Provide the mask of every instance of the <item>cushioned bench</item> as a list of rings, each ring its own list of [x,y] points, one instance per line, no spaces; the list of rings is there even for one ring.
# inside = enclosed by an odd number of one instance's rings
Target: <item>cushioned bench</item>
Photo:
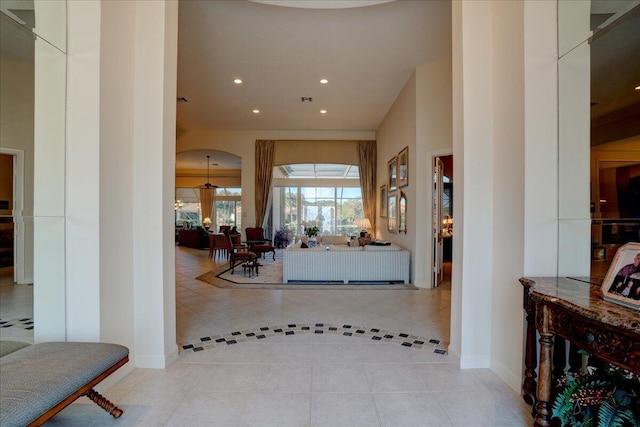
[[[0,425],[4,427],[32,425],[37,426],[42,424],[80,397],[85,395],[117,419],[123,412],[92,388],[128,361],[128,348],[116,344],[98,343],[51,342],[31,345],[12,352],[0,358]]]

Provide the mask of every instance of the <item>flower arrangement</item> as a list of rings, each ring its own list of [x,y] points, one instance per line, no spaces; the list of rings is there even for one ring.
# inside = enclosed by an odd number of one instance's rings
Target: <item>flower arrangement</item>
[[[314,237],[318,235],[319,231],[319,227],[317,226],[308,226],[310,227],[305,227],[304,233],[309,237]]]
[[[618,367],[605,363],[601,368],[587,367],[587,373],[569,373],[558,380],[559,392],[554,401],[552,409],[552,416],[558,418],[562,426],[595,427],[640,427],[640,376]]]

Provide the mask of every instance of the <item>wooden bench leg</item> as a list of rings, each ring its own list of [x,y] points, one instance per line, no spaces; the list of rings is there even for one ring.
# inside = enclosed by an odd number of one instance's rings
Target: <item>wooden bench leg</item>
[[[113,418],[117,419],[122,415],[123,411],[93,389],[89,389],[85,394],[88,398],[110,414]]]

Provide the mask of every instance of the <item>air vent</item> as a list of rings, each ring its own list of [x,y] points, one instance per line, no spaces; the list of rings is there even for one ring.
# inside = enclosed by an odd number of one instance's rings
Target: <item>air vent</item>
[[[187,98],[183,97],[178,97],[177,100],[177,102],[189,102]]]
[[[305,103],[309,103],[313,102],[312,97],[301,97],[301,102]]]

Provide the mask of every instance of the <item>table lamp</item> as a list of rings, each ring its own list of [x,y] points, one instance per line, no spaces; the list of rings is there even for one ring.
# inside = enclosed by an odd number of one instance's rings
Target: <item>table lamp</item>
[[[371,228],[371,224],[369,220],[370,219],[364,218],[356,220],[357,226],[361,231],[360,233],[360,237],[364,237],[368,234],[368,230]]]

